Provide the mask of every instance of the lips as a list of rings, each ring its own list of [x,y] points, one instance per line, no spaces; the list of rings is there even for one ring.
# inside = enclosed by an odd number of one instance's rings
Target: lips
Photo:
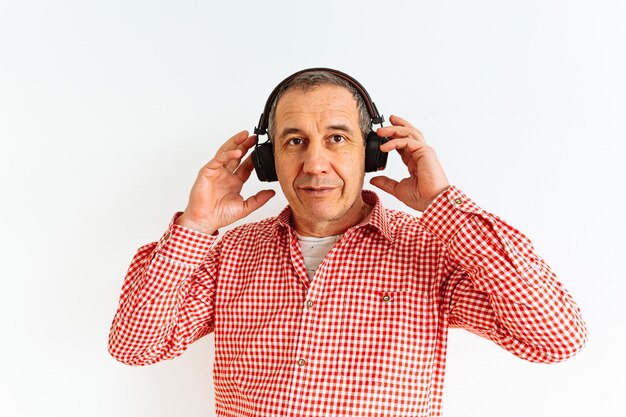
[[[311,187],[302,187],[300,188],[306,191],[312,191],[314,192],[331,190],[335,188],[336,187],[326,187],[328,186],[322,187],[315,187],[309,186]]]
[[[316,195],[322,195],[327,194],[337,188],[335,187],[300,187],[300,190],[307,194]]]
[[[311,197],[323,197],[330,194],[335,191],[342,188],[344,184],[339,178],[321,178],[317,176],[307,175],[303,175],[294,180],[294,188],[297,193]]]
[[[305,195],[313,197],[323,197],[331,193],[339,187],[321,186],[316,187],[314,186],[306,186],[304,187],[299,187],[300,192]]]

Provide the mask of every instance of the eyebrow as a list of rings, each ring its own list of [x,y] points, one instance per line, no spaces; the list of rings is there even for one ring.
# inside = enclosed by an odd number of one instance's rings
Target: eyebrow
[[[281,133],[279,137],[281,137],[281,138],[294,133],[302,133],[302,130],[297,128],[284,128]]]
[[[350,134],[348,135],[353,135],[353,131],[347,125],[343,124],[335,124],[333,125],[326,126],[326,130],[335,130],[344,132]],[[300,134],[304,132],[298,128],[288,127],[283,129],[280,135],[281,138],[286,136],[290,134]]]

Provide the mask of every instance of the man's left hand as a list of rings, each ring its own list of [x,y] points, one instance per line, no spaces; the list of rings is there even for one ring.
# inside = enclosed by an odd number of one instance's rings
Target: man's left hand
[[[388,152],[396,149],[401,156],[402,160],[407,167],[410,175],[399,182],[384,176],[378,176],[371,179],[371,184],[393,195],[408,206],[419,211],[424,211],[436,197],[450,186],[446,176],[436,156],[434,149],[427,145],[421,132],[405,120],[397,116],[390,116],[391,125],[377,129],[377,134],[384,137],[388,137],[389,141],[380,147],[381,151]]]

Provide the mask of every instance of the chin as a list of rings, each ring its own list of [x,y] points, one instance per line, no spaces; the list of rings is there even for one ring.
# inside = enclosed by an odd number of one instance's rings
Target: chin
[[[345,216],[346,212],[345,210],[338,211],[336,210],[332,211],[330,210],[326,210],[322,212],[316,212],[314,218],[319,221],[330,222],[341,220]]]

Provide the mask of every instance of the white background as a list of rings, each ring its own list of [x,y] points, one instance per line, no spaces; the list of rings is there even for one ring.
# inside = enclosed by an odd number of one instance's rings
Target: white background
[[[214,416],[212,377],[213,335],[202,339],[176,360],[140,368],[122,365],[107,355],[107,338],[125,272],[137,248],[160,237],[175,211],[183,210],[198,170],[227,138],[241,129],[253,130],[271,88],[290,73],[312,66],[327,66],[346,71],[363,83],[384,115],[397,114],[416,124],[436,151],[449,179],[486,210],[501,216],[529,236],[577,301],[590,328],[590,342],[579,355],[561,364],[546,365],[526,363],[493,344],[462,330],[451,330],[444,407],[444,416],[626,416],[623,394],[626,389],[624,278],[624,152],[626,104],[626,5],[619,1],[317,1],[313,2],[279,1],[7,1],[0,2],[0,159],[2,238],[0,325],[0,414],[6,416]],[[247,220],[256,220],[276,214],[286,203],[281,194]],[[385,174],[401,179],[406,171],[395,153]],[[242,192],[247,196],[264,186],[253,176]],[[402,208],[392,197],[383,196],[387,207]]]

